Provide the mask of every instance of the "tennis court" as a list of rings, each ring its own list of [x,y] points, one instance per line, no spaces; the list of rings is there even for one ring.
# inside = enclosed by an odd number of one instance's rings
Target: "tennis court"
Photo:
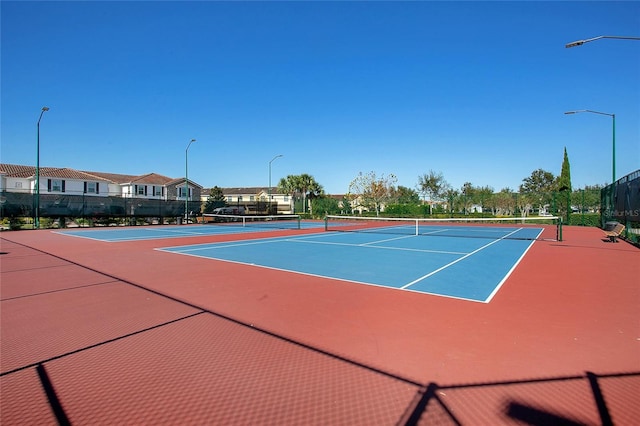
[[[553,229],[527,241],[515,225],[486,230],[503,236],[478,236],[481,226],[469,226],[467,237],[442,236],[449,232],[397,226],[363,228],[356,233],[323,230],[316,228],[251,234],[246,233],[140,239],[114,244],[92,238],[69,238],[66,231],[3,232],[0,237],[2,314],[0,390],[0,422],[4,424],[398,424],[635,424],[640,415],[636,400],[640,387],[638,363],[638,249],[627,243],[611,244],[598,228],[566,227],[564,241],[547,240]],[[450,273],[468,283],[482,275],[510,273],[502,286],[484,290],[486,295],[496,291],[490,303],[470,303],[486,296],[436,297],[396,289],[448,265],[419,283]],[[290,272],[307,260],[311,266],[322,265],[318,274]],[[351,281],[330,278],[340,268],[358,271]],[[272,263],[267,267],[250,266],[261,255]],[[233,260],[213,261],[222,253],[235,253]],[[194,250],[177,257],[178,246]],[[347,231],[358,227],[352,223],[336,227]],[[388,267],[396,272],[377,282]],[[411,264],[397,264],[400,257],[412,258]],[[275,263],[289,258],[283,269]],[[512,260],[494,268],[508,255]]]
[[[194,237],[201,236],[235,234],[273,231],[279,229],[312,229],[324,226],[321,222],[307,221],[300,221],[298,217],[285,218],[286,220],[261,220],[267,217],[254,217],[254,221],[243,221],[246,217],[238,216],[239,222],[228,222],[216,224],[199,224],[168,226],[146,226],[119,228],[67,230],[57,232],[64,235],[90,239],[107,242],[120,242],[174,238]]]
[[[542,228],[499,227],[445,227],[431,225],[425,235],[401,235],[414,230],[413,226],[403,227],[392,226],[369,228],[364,232],[330,232],[300,236],[201,244],[158,249],[167,252],[213,259],[242,264],[366,284],[487,303],[495,294],[543,230]]]

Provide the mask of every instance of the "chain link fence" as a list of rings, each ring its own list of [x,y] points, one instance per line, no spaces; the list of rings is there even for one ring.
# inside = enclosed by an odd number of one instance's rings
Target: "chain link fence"
[[[637,245],[640,241],[640,169],[625,176],[614,183],[602,189],[601,194],[601,221],[600,225],[604,228],[607,223],[612,222],[617,222],[625,225],[624,237]]]
[[[90,226],[103,225],[132,225],[146,223],[180,223],[185,216],[185,212],[191,217],[201,214],[201,201],[170,200],[113,196],[94,196],[82,194],[39,194],[39,208],[36,207],[36,195],[28,192],[1,191],[0,196],[0,216],[3,228],[19,229],[32,227],[37,213],[42,227]]]

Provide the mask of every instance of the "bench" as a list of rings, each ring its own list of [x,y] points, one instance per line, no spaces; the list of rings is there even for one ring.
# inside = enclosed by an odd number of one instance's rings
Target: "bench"
[[[617,223],[613,229],[609,230],[605,230],[605,234],[611,242],[617,242],[617,238],[621,235],[625,228],[624,224]]]

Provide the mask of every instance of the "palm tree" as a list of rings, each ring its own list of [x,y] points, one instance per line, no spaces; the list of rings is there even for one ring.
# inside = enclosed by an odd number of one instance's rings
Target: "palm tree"
[[[312,198],[319,195],[323,192],[323,188],[311,175],[307,174],[302,174],[297,176],[296,183],[296,189],[302,193],[303,199],[303,213],[306,213],[307,201],[307,193],[311,199]]]
[[[319,196],[323,193],[323,188],[310,174],[302,174],[300,175],[289,175],[285,178],[281,178],[278,184],[278,191],[282,193],[290,194],[295,202],[296,195],[301,194],[303,199],[303,213],[306,213],[307,197],[312,198]]]
[[[293,201],[292,206],[293,204],[292,213],[295,209],[295,197],[298,189],[297,180],[298,176],[293,175],[289,175],[285,178],[281,178],[278,183],[277,188],[278,186],[278,192],[283,194],[287,194],[291,196]]]

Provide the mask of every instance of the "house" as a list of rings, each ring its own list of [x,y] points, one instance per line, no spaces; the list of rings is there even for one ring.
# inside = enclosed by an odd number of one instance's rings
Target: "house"
[[[106,179],[112,183],[113,193],[126,198],[138,198],[168,200],[185,200],[187,192],[189,201],[201,199],[202,188],[203,187],[189,180],[187,185],[185,185],[185,179],[181,178],[176,179],[153,173],[138,176],[98,172],[86,172],[86,173]]]
[[[67,168],[39,167],[39,191],[36,187],[36,168],[32,166],[5,164],[0,163],[0,190],[6,200],[3,215],[32,215],[31,209],[36,205],[40,216],[72,216],[76,215],[89,216],[95,215],[112,216],[177,216],[184,214],[186,207],[191,212],[200,212],[200,202],[193,203],[201,198],[202,186],[190,180],[186,183],[184,178],[171,178],[155,173],[140,175],[130,175],[78,170]],[[39,196],[35,201],[32,197],[39,192]]]
[[[247,214],[263,214],[270,212],[273,214],[292,214],[294,211],[293,199],[290,195],[277,193],[275,188],[271,188],[271,194],[268,187],[234,187],[232,188],[221,188],[227,205],[232,206],[238,205],[244,207]],[[205,188],[202,192],[202,203],[206,202],[212,188]],[[271,208],[269,208],[269,194],[271,197]]]
[[[201,196],[202,186],[189,180],[185,190],[185,178],[171,178],[154,173],[145,174],[141,176],[89,171],[83,171],[67,168],[39,167],[40,194],[62,194],[104,197],[111,196],[131,198],[137,198],[171,200],[198,200]],[[36,193],[36,170],[35,166],[28,166],[5,164],[0,164],[0,191],[13,192]]]

